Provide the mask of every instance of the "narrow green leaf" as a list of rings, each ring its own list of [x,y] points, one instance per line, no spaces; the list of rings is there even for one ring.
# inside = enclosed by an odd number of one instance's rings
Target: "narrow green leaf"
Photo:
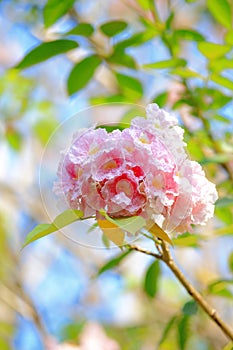
[[[101,215],[102,215],[110,222],[114,224],[123,230],[128,232],[134,235],[141,229],[145,226],[146,226],[146,220],[140,216],[135,216],[126,218],[116,219],[110,218],[104,210],[103,209],[99,211]]]
[[[177,29],[179,30],[175,30],[174,35],[175,35],[177,39],[189,40],[194,41],[205,41],[205,40],[204,36],[197,31],[192,29]]]
[[[233,252],[229,254],[231,255],[228,256],[228,265],[231,272],[233,273]]]
[[[78,47],[78,46],[77,42],[70,40],[63,39],[59,39],[54,41],[42,43],[34,48],[17,64],[16,68],[23,69],[34,65],[49,59],[50,58],[74,49]]]
[[[210,42],[201,42],[199,43],[198,44],[198,48],[201,53],[206,57],[211,60],[217,59],[223,56],[232,49],[230,45],[223,45]]]
[[[176,315],[172,317],[168,322],[163,331],[161,338],[159,342],[159,346],[162,345],[167,338],[169,333],[177,320],[177,316]]]
[[[118,255],[112,259],[107,262],[107,263],[100,268],[97,274],[98,276],[102,274],[102,273],[115,267],[119,265],[122,261],[124,259],[133,251],[128,251],[124,252]]]
[[[232,299],[233,297],[233,295],[230,289],[228,289],[229,285],[233,284],[233,280],[227,280],[221,279],[223,280],[218,280],[208,285],[208,292],[211,294],[218,296]]]
[[[171,71],[171,74],[177,75],[179,77],[187,79],[190,78],[195,78],[204,79],[204,77],[200,74],[197,72],[185,67],[180,68],[180,67],[176,68]]]
[[[222,123],[231,124],[231,123],[230,119],[227,118],[221,115],[217,114],[212,117],[213,119],[221,122]]]
[[[230,5],[228,1],[229,0],[220,0],[222,1],[216,0],[207,0],[207,5],[209,10],[213,16],[220,24],[229,29],[233,28],[232,27],[232,13]]]
[[[146,64],[143,65],[144,68],[161,69],[171,68],[175,68],[179,66],[185,66],[187,63],[185,59],[177,58],[172,58],[172,59],[160,61],[152,63]]]
[[[158,260],[155,260],[149,267],[146,273],[144,283],[144,289],[146,293],[148,296],[153,298],[156,294],[158,290],[158,280],[160,273],[160,264]]]
[[[102,240],[102,242],[107,249],[111,248],[110,247],[110,241],[104,233],[103,233],[101,238]]]
[[[184,304],[182,311],[184,315],[188,315],[191,316],[196,314],[198,310],[198,306],[196,302],[197,301],[191,300]]]
[[[233,234],[233,224],[230,225],[226,226],[225,226],[215,230],[214,233],[216,235],[222,235],[229,234]]]
[[[190,319],[188,315],[184,315],[179,321],[177,325],[177,329],[178,333],[177,335],[178,345],[180,350],[185,350],[190,333],[189,326],[189,321]]]
[[[233,81],[227,78],[222,76],[223,75],[214,74],[213,73],[210,77],[212,81],[227,88],[231,90],[233,90]]]
[[[71,95],[85,87],[94,75],[95,71],[100,64],[101,63],[101,59],[96,55],[92,55],[85,58],[74,66],[70,73],[69,78],[68,76],[67,86],[69,95]]]
[[[134,100],[137,99],[141,98],[143,94],[143,87],[141,82],[137,79],[133,77],[119,73],[116,73],[116,77],[120,88],[125,95]]]
[[[127,48],[133,46],[139,46],[150,40],[156,36],[155,32],[151,30],[152,31],[146,31],[134,34],[130,37],[117,43],[114,47],[117,50],[122,50],[122,51]]]
[[[67,0],[63,1],[59,0],[48,0],[46,4],[45,5],[43,12],[44,18],[44,23],[45,27],[49,27],[52,25],[59,19],[68,12],[75,2],[75,0]]]
[[[111,37],[112,37],[117,34],[123,31],[127,28],[128,24],[126,22],[118,20],[113,20],[115,21],[110,21],[101,25],[100,28],[100,29],[106,36]]]
[[[223,153],[225,154],[217,154],[214,156],[207,158],[202,159],[200,162],[202,165],[214,163],[225,163],[232,160],[233,158],[233,154],[227,154]]]
[[[62,213],[57,216],[54,221],[50,224],[41,224],[35,227],[27,236],[24,243],[22,248],[23,248],[32,242],[49,234],[61,229],[62,228],[82,218],[83,214],[81,211],[77,210],[68,209]]]
[[[64,34],[65,35],[79,35],[83,36],[88,37],[92,35],[94,31],[94,27],[91,24],[87,23],[80,23]]]

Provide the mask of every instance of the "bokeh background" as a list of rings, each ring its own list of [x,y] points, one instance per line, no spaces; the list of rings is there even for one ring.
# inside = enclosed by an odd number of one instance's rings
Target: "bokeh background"
[[[233,326],[233,134],[233,4],[231,0],[76,0],[57,1],[1,0],[0,5],[0,186],[1,190],[0,205],[0,350],[72,349],[145,350],[198,349],[202,350],[233,349],[221,332],[194,303],[165,267],[158,265],[153,269],[153,260],[138,253],[129,254],[121,259],[114,259],[122,254],[118,249],[95,249],[92,244],[96,231],[88,234],[88,244],[80,244],[77,229],[71,228],[70,234],[57,233],[37,241],[21,251],[21,247],[28,232],[37,224],[51,220],[55,212],[44,197],[52,198],[52,183],[56,176],[58,153],[69,140],[65,131],[56,143],[56,135],[68,125],[70,130],[97,124],[129,123],[133,116],[142,114],[147,103],[154,102],[175,114],[184,128],[189,156],[202,164],[208,178],[216,184],[219,195],[214,218],[206,227],[194,228],[194,234],[187,233],[174,240],[173,254],[184,273],[220,313],[225,321]],[[114,269],[100,269],[112,258]],[[148,277],[153,288],[148,289]]]

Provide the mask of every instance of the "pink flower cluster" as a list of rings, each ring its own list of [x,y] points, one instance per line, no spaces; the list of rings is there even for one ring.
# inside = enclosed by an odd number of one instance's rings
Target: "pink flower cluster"
[[[148,118],[137,117],[132,120],[130,127],[122,131],[116,130],[108,134],[105,129],[86,129],[76,133],[69,149],[64,154],[60,163],[58,173],[59,180],[55,185],[55,191],[59,194],[64,196],[68,203],[69,207],[82,210],[85,217],[96,214],[101,209],[105,209],[109,216],[116,218],[128,216],[140,215],[157,223],[167,232],[175,231],[181,233],[191,229],[191,224],[204,224],[213,216],[214,204],[217,198],[217,194],[214,184],[208,181],[200,165],[188,159],[183,138],[183,129],[178,126],[177,119],[154,104],[149,104],[146,110]]]

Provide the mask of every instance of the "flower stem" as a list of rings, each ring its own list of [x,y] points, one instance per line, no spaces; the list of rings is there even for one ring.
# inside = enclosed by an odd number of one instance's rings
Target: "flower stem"
[[[162,254],[157,254],[149,251],[143,248],[133,245],[128,245],[128,248],[145,254],[150,255],[158,259],[163,261],[173,273],[183,286],[190,295],[199,305],[205,312],[218,326],[222,331],[229,339],[233,340],[233,330],[223,321],[214,308],[212,308],[202,296],[186,278],[183,274],[179,268],[175,263],[172,257],[168,244],[162,241],[161,248],[162,246]]]

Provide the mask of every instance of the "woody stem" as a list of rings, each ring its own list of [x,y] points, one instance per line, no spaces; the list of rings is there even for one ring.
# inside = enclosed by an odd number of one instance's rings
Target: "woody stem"
[[[162,254],[156,254],[138,246],[132,245],[128,245],[129,250],[134,250],[145,254],[150,255],[158,259],[163,261],[173,273],[183,286],[190,295],[198,304],[205,312],[215,323],[229,339],[233,340],[233,330],[223,321],[214,308],[212,308],[202,296],[186,278],[179,268],[175,263],[172,257],[169,247],[167,243],[163,241],[161,241]]]

